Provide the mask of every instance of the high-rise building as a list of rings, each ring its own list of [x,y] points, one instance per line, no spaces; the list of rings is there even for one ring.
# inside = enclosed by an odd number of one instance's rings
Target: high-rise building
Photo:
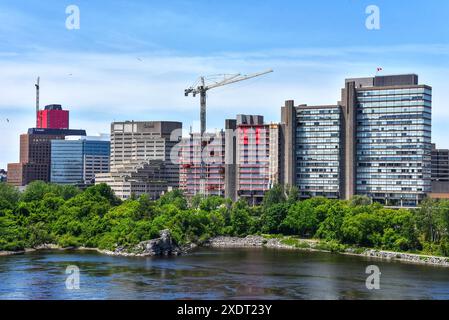
[[[38,110],[36,116],[37,128],[30,128],[27,134],[20,135],[20,163],[8,163],[8,177],[7,182],[12,185],[19,186],[25,186],[31,182],[38,180],[46,182],[50,182],[51,150],[51,140],[63,140],[68,136],[86,136],[85,130],[77,130],[69,129],[69,111],[63,110],[61,105],[54,104],[46,106],[44,110]]]
[[[416,206],[431,190],[431,104],[432,88],[426,85],[419,85],[417,74],[391,76],[378,76],[371,78],[346,79],[341,101],[336,106],[319,106],[315,107],[299,106],[295,107],[292,101],[287,101],[282,111],[285,153],[283,161],[284,184],[294,183],[300,187],[302,196],[307,195],[307,188],[312,191],[309,196],[322,195],[349,199],[354,195],[365,195],[377,202],[393,206]],[[292,151],[287,150],[289,146],[294,146]],[[318,191],[324,187],[324,193]]]
[[[224,147],[225,149],[225,134],[223,130],[216,133],[205,133],[202,139],[200,134],[190,134],[190,136],[182,139],[180,163],[180,189],[183,190],[185,195],[190,197],[199,194],[207,196],[211,195],[224,196],[225,160]]]
[[[172,160],[173,156],[177,159],[179,150],[175,148],[181,140],[182,132],[182,123],[178,122],[156,121],[127,121],[125,122],[115,122],[111,124],[111,145],[110,172],[96,175],[95,184],[104,183],[108,184],[121,199],[127,199],[131,197],[147,194],[154,200],[168,190],[179,187],[179,164]]]
[[[226,196],[234,200],[238,198],[246,198],[251,204],[257,204],[261,202],[266,191],[270,189],[275,183],[279,182],[279,135],[279,125],[264,124],[263,116],[253,115],[238,115],[236,121],[227,120],[226,123],[227,130],[231,130],[235,127],[234,135],[230,132],[226,133],[226,140],[225,156],[227,160],[225,175],[225,182]]]
[[[31,182],[37,180],[46,182],[50,182],[51,148],[51,140],[64,140],[66,136],[76,135],[77,136],[82,136],[87,134],[84,130],[54,129],[44,129],[30,128],[27,134],[22,134],[20,137],[20,163],[8,163],[8,183],[17,186],[25,186]]]
[[[353,166],[349,166],[345,172],[345,192],[347,197],[353,194],[367,195],[375,201],[381,202],[387,205],[416,206],[431,190],[431,103],[432,91],[431,87],[418,84],[418,75],[409,75],[387,76],[375,77],[370,79],[347,79],[345,88],[342,95],[342,103],[348,116],[345,120],[346,137],[345,146],[356,141],[354,154],[345,153],[346,163],[354,162]],[[352,118],[354,123],[348,123]],[[351,183],[356,186],[350,188]],[[355,177],[355,181],[349,178]]]
[[[47,105],[43,110],[39,110],[37,114],[37,128],[56,129],[69,129],[69,110],[63,110],[61,105],[55,104],[51,105]]]
[[[293,107],[293,101],[287,101],[282,114],[284,123],[289,123],[288,128],[292,131],[287,136],[287,142],[288,146],[293,146],[293,154],[289,155],[294,159],[292,164],[287,163],[285,168],[291,172],[287,185],[295,185],[298,187],[301,198],[306,198],[320,196],[337,199],[341,198],[341,146],[342,135],[341,127],[342,121],[341,106],[337,105],[310,106],[304,105]]]
[[[51,140],[51,182],[61,184],[71,184],[81,186],[89,185],[95,183],[95,174],[110,172],[109,171],[110,141],[104,137],[83,137],[76,140]]]

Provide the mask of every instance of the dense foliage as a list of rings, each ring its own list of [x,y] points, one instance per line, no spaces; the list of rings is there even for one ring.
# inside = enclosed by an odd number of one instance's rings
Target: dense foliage
[[[297,188],[286,190],[277,185],[267,193],[261,206],[250,207],[244,199],[234,203],[220,197],[195,197],[189,201],[177,190],[166,194],[155,202],[144,196],[121,202],[107,185],[97,185],[81,191],[74,187],[34,182],[22,193],[4,183],[0,184],[0,250],[17,250],[49,243],[54,243],[64,247],[73,246],[95,247],[112,250],[118,247],[131,247],[139,242],[157,237],[160,230],[168,228],[179,243],[199,242],[217,235],[245,236],[249,234],[280,234],[305,238],[317,238],[330,243],[379,248],[398,251],[415,251],[449,256],[449,201],[426,200],[419,209],[412,210],[383,208],[380,204],[372,203],[369,198],[357,196],[350,201],[332,200],[320,198],[299,201]]]

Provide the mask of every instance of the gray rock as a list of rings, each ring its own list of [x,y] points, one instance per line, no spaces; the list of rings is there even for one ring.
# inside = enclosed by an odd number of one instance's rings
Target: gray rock
[[[228,247],[226,248],[233,247],[237,248],[256,247],[262,247],[266,243],[266,239],[262,237],[258,236],[248,236],[244,238],[234,237],[221,236],[209,239],[205,244],[205,246],[214,247]]]
[[[433,256],[429,256],[416,254],[396,252],[387,251],[371,249],[367,249],[362,255],[369,257],[384,259],[389,260],[397,260],[405,262],[409,262],[413,263],[435,265],[444,266],[449,267],[449,258],[445,257]]]
[[[141,256],[161,256],[178,255],[182,253],[182,251],[180,248],[172,238],[169,230],[162,230],[160,233],[160,238],[150,240],[139,243],[132,251]]]

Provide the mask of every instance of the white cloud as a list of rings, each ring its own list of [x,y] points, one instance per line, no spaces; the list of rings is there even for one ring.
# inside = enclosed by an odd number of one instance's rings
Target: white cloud
[[[0,53],[1,86],[2,92],[0,99],[0,134],[2,138],[2,146],[0,154],[0,168],[5,167],[6,162],[18,161],[18,135],[34,125],[34,82],[37,75],[41,76],[41,105],[59,103],[71,110],[71,127],[87,129],[89,134],[108,131],[110,121],[132,119],[160,120],[166,118],[184,120],[184,127],[188,128],[192,120],[198,119],[199,107],[198,98],[184,97],[183,90],[194,83],[198,76],[221,73],[250,73],[272,68],[276,71],[271,75],[216,89],[208,95],[208,122],[212,128],[222,126],[225,117],[233,117],[238,113],[256,113],[264,115],[268,121],[278,121],[280,117],[280,107],[286,99],[295,99],[298,103],[317,104],[333,104],[337,102],[345,77],[365,76],[374,75],[378,62],[387,73],[415,72],[419,74],[421,81],[434,87],[434,118],[449,120],[449,110],[446,106],[447,75],[449,68],[447,64],[436,68],[428,58],[432,55],[449,55],[449,46],[443,45],[416,46],[404,45],[389,47],[316,48],[303,49],[275,50],[245,53],[223,53],[205,57],[182,55],[171,52],[163,52],[124,54],[104,54],[56,52],[41,50],[32,55],[20,55],[10,52]],[[423,55],[419,64],[407,60],[407,52]],[[381,53],[385,55],[403,53],[400,60],[391,58],[383,60],[378,57]],[[11,122],[7,124],[5,118],[10,118]]]

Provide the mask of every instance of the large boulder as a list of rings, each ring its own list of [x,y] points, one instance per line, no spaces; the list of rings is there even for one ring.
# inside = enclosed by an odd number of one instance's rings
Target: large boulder
[[[160,237],[152,240],[144,241],[138,244],[133,250],[136,254],[144,256],[161,256],[178,255],[182,253],[182,251],[175,241],[173,239],[171,235],[169,230],[162,230],[160,233]]]

